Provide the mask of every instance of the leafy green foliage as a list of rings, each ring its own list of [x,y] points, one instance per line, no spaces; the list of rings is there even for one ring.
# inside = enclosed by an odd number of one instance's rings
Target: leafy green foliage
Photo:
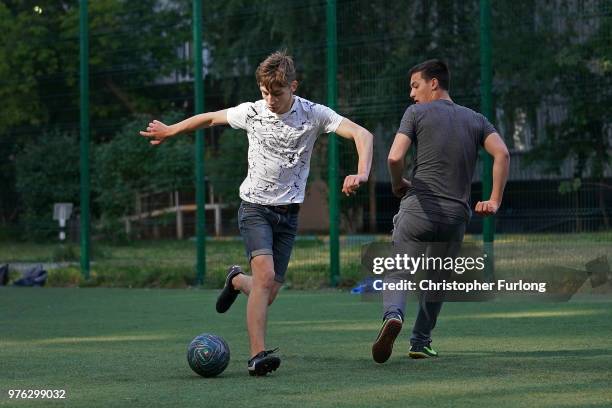
[[[191,0],[158,1],[98,0],[89,2],[91,130],[96,169],[92,172],[95,216],[115,219],[133,211],[135,194],[193,187],[193,148],[185,136],[154,149],[137,137],[136,131],[161,112],[180,109],[191,113],[192,81],[176,82],[173,74],[190,72],[192,60],[177,51],[191,40]],[[577,6],[575,1],[543,2],[528,0],[492,2],[492,18],[495,104],[508,141],[516,126],[518,113],[527,115],[526,126],[538,133],[531,159],[545,172],[559,172],[559,164],[570,158],[576,161],[576,178],[600,177],[610,163],[609,119],[612,115],[611,87],[610,14],[596,2]],[[386,149],[404,108],[409,104],[407,69],[427,58],[443,58],[451,64],[451,93],[456,102],[479,109],[478,1],[451,0],[400,2],[361,0],[337,1],[338,68],[338,112],[377,133],[375,149]],[[77,132],[79,113],[78,71],[79,61],[79,2],[64,0],[37,0],[38,13],[30,1],[12,0],[0,2],[0,99],[0,223],[22,219],[33,226],[51,204],[46,190],[33,194],[39,173],[17,176],[16,161],[46,145],[43,129],[56,128],[63,133]],[[260,61],[272,51],[285,48],[295,57],[300,84],[299,95],[325,104],[327,95],[325,2],[280,0],[230,0],[203,2],[207,109],[224,108],[231,104],[260,98],[253,73]],[[207,176],[226,202],[236,201],[238,186],[246,174],[246,138],[229,130],[207,150]],[[311,178],[327,179],[326,137],[321,137],[314,153]],[[340,178],[355,171],[356,160],[352,143],[341,143]],[[563,118],[546,129],[537,127],[542,108],[555,105],[564,110]],[[366,194],[361,192],[359,197],[341,201],[343,210],[365,204]],[[78,162],[70,151],[66,160],[74,166],[68,179],[77,180]],[[59,153],[48,145],[44,159],[54,161]],[[125,123],[146,113],[147,117],[122,128]],[[386,170],[377,174],[379,183],[385,180]],[[21,172],[33,167],[19,162]],[[49,174],[58,175],[56,169],[50,168]]]
[[[240,200],[238,193],[240,184],[246,176],[247,171],[248,139],[243,131],[229,129],[223,131],[219,141],[219,145],[216,152],[208,156],[206,162],[206,171],[210,183],[212,183],[216,195],[219,194],[224,202],[236,205]]]
[[[146,139],[138,134],[139,130],[144,130],[149,118],[141,117],[126,124],[111,141],[96,146],[95,151],[93,184],[96,194],[96,201],[102,218],[115,220],[123,216],[134,214],[138,194],[145,193],[170,191],[193,188],[194,180],[194,153],[192,140],[187,136],[183,135],[157,146],[150,145]],[[172,112],[162,120],[169,123],[178,122],[180,115]]]
[[[55,130],[43,134],[37,143],[28,144],[16,157],[16,190],[19,192],[24,210],[23,218],[24,232],[30,238],[44,238],[57,234],[58,222],[52,220],[54,202],[79,202],[79,147],[76,135],[63,133]]]
[[[0,44],[0,168],[0,188],[3,192],[0,207],[0,222],[14,222],[21,217],[29,224],[34,223],[33,201],[49,198],[47,193],[33,194],[36,183],[24,190],[24,176],[16,177],[15,156],[23,150],[36,150],[36,144],[51,149],[41,138],[44,129],[57,128],[64,132],[79,132],[79,2],[63,0],[45,0],[35,1],[11,0],[0,2],[0,30],[2,37]],[[190,64],[190,60],[177,57],[177,48],[191,39],[191,2],[186,0],[158,1],[97,0],[89,2],[89,47],[91,138],[93,143],[108,141],[125,120],[139,113],[166,111],[183,102],[175,96],[185,92],[185,84],[155,84],[156,80],[177,70],[185,70]],[[74,167],[71,172],[78,172],[78,156],[76,161],[69,161]],[[23,171],[30,164],[17,164]],[[35,181],[38,173],[26,177]],[[16,183],[22,183],[19,192],[15,187]],[[36,204],[48,207],[50,202]],[[20,197],[21,191],[27,195]]]
[[[574,179],[589,177],[601,180],[605,168],[610,164],[610,141],[608,135],[612,110],[612,95],[610,91],[612,67],[612,51],[609,44],[612,21],[604,16],[597,18],[587,15],[587,10],[574,9],[571,2],[559,2],[557,12],[548,7],[528,2],[513,4],[502,2],[496,6],[501,15],[513,16],[513,21],[520,16],[535,12],[537,16],[517,26],[496,31],[505,35],[498,35],[499,63],[496,69],[499,99],[498,104],[503,109],[508,123],[514,120],[514,112],[518,107],[528,113],[528,126],[537,130],[537,111],[546,116],[547,124],[542,132],[537,133],[535,147],[527,154],[527,162],[548,173],[560,174],[562,163],[571,158],[574,164]],[[575,180],[561,183],[560,192],[576,191],[581,187]],[[520,54],[508,52],[502,50],[520,50]]]
[[[2,34],[2,41],[0,45],[0,77],[2,81],[0,88],[0,98],[3,102],[0,106],[0,134],[4,133],[13,126],[25,124],[32,125],[38,125],[44,122],[48,113],[47,108],[42,100],[39,87],[41,77],[56,74],[60,67],[57,54],[49,45],[56,39],[58,34],[52,20],[36,13],[22,2],[12,5],[3,1],[0,5],[0,30]]]

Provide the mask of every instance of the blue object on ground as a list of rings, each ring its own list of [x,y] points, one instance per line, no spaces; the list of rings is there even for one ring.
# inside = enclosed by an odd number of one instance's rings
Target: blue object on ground
[[[5,265],[0,266],[0,286],[6,286],[6,285],[8,282],[8,264],[3,264]]]
[[[373,284],[376,279],[372,277],[366,277],[366,278],[359,282],[356,286],[351,289],[351,294],[356,294],[369,293],[380,292],[374,288]]]
[[[47,271],[43,269],[42,265],[38,265],[33,268],[23,273],[22,277],[13,283],[14,286],[43,286],[46,282],[48,275]]]

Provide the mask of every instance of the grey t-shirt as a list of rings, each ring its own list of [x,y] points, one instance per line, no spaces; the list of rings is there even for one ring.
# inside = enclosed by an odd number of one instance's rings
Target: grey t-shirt
[[[439,222],[454,223],[468,221],[471,215],[470,203],[471,183],[476,164],[479,149],[488,135],[496,132],[494,126],[481,114],[447,100],[438,100],[427,103],[410,105],[404,113],[398,132],[406,135],[411,139],[414,152],[412,174],[410,178],[412,186],[402,199],[400,210],[407,211]]]

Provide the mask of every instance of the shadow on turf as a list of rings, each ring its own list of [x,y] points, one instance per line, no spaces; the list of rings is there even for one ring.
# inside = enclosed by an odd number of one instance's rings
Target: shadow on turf
[[[166,377],[170,380],[201,381],[221,381],[225,379],[230,379],[242,377],[239,373],[222,373],[221,375],[213,377],[203,377],[198,375],[194,373],[195,374],[179,374]],[[248,376],[248,375],[245,370],[245,375]]]
[[[376,367],[388,369],[407,368],[427,365],[432,366],[454,364],[464,362],[470,365],[476,360],[492,360],[496,359],[507,360],[541,360],[542,363],[556,359],[575,358],[581,360],[588,357],[612,357],[612,349],[569,349],[564,350],[516,351],[493,351],[489,352],[451,351],[441,354],[438,358],[421,359],[415,360],[409,357],[407,350],[399,350],[393,354],[391,358],[383,364],[374,363],[369,354],[350,359],[331,356],[315,356],[287,355],[285,359],[293,365],[301,366],[301,372],[320,372],[332,368],[350,371],[361,370],[369,371]],[[284,371],[294,371],[295,367],[288,368]]]
[[[245,367],[244,371],[226,371],[217,376],[213,377],[203,377],[198,375],[194,373],[182,373],[168,376],[167,379],[171,380],[200,381],[218,381],[238,379],[247,378],[251,377]],[[264,376],[260,376],[255,378],[273,378],[277,375],[275,373]]]
[[[374,370],[381,372],[397,370],[401,371],[428,367],[432,369],[457,365],[463,363],[470,365],[479,360],[521,360],[545,363],[558,359],[575,358],[580,360],[589,357],[612,357],[612,349],[581,349],[522,351],[450,351],[437,358],[414,360],[408,357],[408,350],[399,350],[384,364],[376,364],[368,354],[360,355],[354,358],[346,358],[328,355],[308,356],[292,354],[287,354],[283,356],[289,364],[283,368],[282,372],[273,374],[262,378],[274,379],[280,377],[287,379],[296,376],[303,377],[305,372],[315,374],[325,372],[331,369],[349,372],[363,371],[370,372]],[[182,372],[166,377],[171,380],[194,381],[218,381],[248,378],[247,370],[229,370],[216,377],[204,378],[194,373]]]
[[[446,356],[456,359],[461,359],[466,356],[473,358],[493,357],[516,358],[539,358],[562,357],[591,357],[612,356],[612,349],[600,349],[586,348],[584,349],[558,350],[517,351],[496,351],[484,352],[480,351],[470,352],[471,351],[450,353]]]

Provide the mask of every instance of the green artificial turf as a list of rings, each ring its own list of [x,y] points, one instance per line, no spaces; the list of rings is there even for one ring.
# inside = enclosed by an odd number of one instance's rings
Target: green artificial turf
[[[370,348],[380,326],[380,303],[338,291],[305,292],[284,290],[269,312],[268,347],[280,347],[281,369],[262,379],[247,375],[248,343],[244,320],[246,299],[242,296],[226,315],[214,313],[215,291],[197,290],[77,288],[0,288],[0,406],[28,407],[53,406],[102,407],[146,406],[251,407],[355,407],[597,407],[612,406],[612,301],[555,303],[449,303],[444,306],[434,333],[434,347],[441,353],[438,359],[412,360],[407,357],[411,313],[390,360],[382,366],[371,361]],[[230,365],[218,378],[204,379],[192,372],[186,363],[186,348],[192,338],[203,331],[222,335],[232,348]],[[8,389],[65,389],[65,401],[9,400]],[[416,304],[408,304],[413,312]]]

